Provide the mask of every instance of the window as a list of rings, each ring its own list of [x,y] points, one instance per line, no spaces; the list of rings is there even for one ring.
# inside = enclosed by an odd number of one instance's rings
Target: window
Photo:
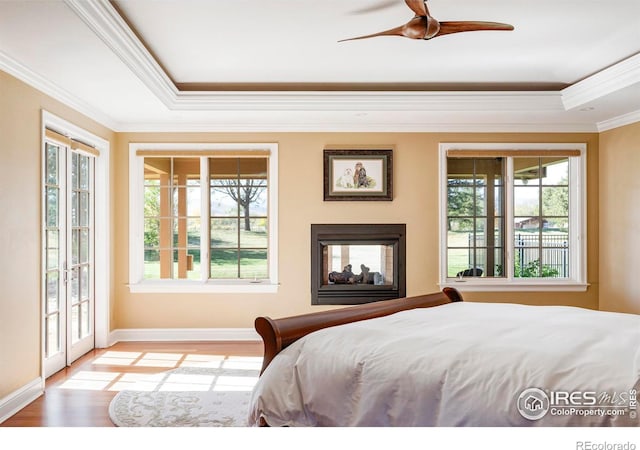
[[[139,292],[275,292],[277,284],[277,144],[272,144],[132,144],[130,148],[131,178],[131,290]]]
[[[585,144],[462,144],[441,144],[441,271],[440,284],[469,290],[586,290],[586,207]]]

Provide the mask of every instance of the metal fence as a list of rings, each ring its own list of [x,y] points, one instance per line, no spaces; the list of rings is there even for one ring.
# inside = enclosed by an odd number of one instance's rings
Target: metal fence
[[[559,278],[567,278],[569,274],[569,258],[568,233],[550,234],[518,233],[514,237],[515,263],[515,275],[522,277],[537,277],[541,276]],[[474,236],[471,232],[468,237],[469,245],[469,267],[474,267],[474,254],[473,250]],[[483,245],[483,236],[475,235],[476,248]]]
[[[569,274],[568,261],[568,234],[553,234],[551,235],[543,234],[541,239],[539,234],[529,234],[517,233],[515,237],[516,264],[519,264],[520,274],[524,274],[528,267],[539,265],[543,276],[562,278],[566,278]]]

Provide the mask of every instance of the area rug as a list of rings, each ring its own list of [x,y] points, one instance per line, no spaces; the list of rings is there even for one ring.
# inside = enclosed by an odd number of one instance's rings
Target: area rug
[[[112,400],[109,407],[109,416],[115,425],[121,427],[238,427],[247,426],[248,408],[253,386],[258,378],[258,370],[246,370],[193,367],[183,367],[143,378],[128,388],[119,392]]]

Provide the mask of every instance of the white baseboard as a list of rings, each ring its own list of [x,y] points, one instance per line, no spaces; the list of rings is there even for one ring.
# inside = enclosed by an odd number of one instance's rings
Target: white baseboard
[[[193,328],[179,329],[175,328],[159,329],[116,329],[111,332],[109,338],[110,345],[123,341],[262,341],[259,335],[253,328]]]
[[[21,388],[13,392],[0,400],[0,423],[4,422],[44,393],[44,383],[43,378],[39,377]]]

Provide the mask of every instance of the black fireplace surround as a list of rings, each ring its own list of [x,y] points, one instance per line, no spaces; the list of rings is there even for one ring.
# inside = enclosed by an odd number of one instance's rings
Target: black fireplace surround
[[[402,297],[406,297],[406,224],[311,224],[311,301],[313,305],[352,305]]]

